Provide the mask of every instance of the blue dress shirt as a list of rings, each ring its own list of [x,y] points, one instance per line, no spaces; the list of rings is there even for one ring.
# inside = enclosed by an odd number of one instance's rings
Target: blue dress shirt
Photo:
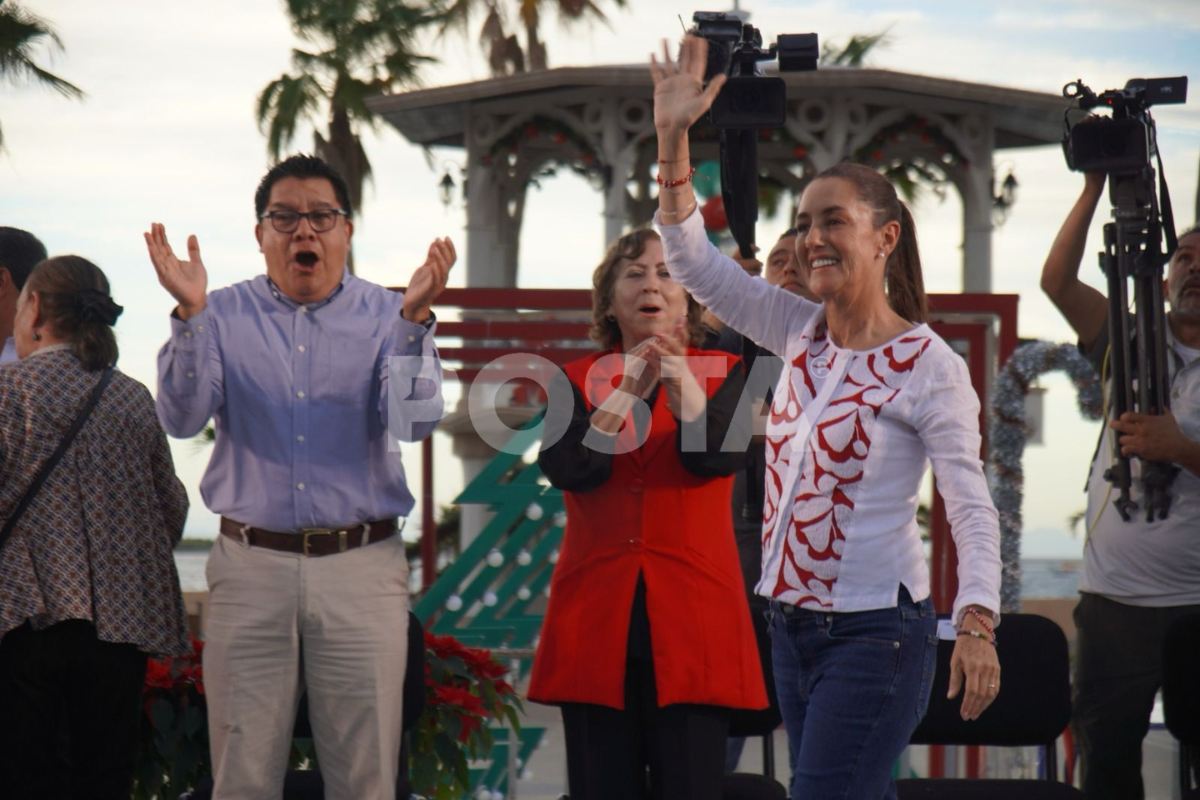
[[[289,299],[264,275],[209,293],[205,310],[185,322],[172,316],[172,336],[160,351],[157,411],[165,430],[174,437],[194,437],[212,417],[217,435],[213,453],[200,487],[208,509],[245,524],[276,531],[294,531],[314,527],[338,527],[366,521],[408,516],[414,505],[393,433],[406,441],[418,441],[430,434],[442,416],[441,367],[433,341],[434,328],[402,319],[402,295],[347,274],[326,300],[301,305]]]
[[[15,341],[13,337],[9,337],[4,341],[2,349],[0,349],[0,364],[10,363],[18,360],[15,345]]]

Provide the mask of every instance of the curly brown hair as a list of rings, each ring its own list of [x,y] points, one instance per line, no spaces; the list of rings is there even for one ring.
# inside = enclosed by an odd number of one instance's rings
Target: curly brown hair
[[[593,273],[592,300],[592,323],[589,333],[591,339],[604,349],[614,349],[622,343],[623,337],[616,319],[610,316],[614,286],[620,267],[624,261],[636,259],[642,256],[649,241],[661,241],[658,231],[648,228],[642,228],[619,237],[610,244],[604,257]],[[706,328],[702,320],[703,309],[690,293],[685,292],[687,303],[687,321],[690,345],[697,346],[703,341]]]

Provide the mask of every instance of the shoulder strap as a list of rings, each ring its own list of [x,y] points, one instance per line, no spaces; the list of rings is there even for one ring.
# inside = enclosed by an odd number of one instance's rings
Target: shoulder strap
[[[76,417],[71,427],[64,436],[58,447],[51,457],[45,462],[0,532],[0,548],[1,550],[21,517],[38,493],[49,475],[57,465],[93,410],[111,379],[114,371],[112,366],[106,368],[86,403]]]

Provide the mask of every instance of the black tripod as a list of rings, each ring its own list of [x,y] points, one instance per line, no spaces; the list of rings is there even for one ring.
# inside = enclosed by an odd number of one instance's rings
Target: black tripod
[[[1110,194],[1115,222],[1106,223],[1103,230],[1105,250],[1100,256],[1100,265],[1107,278],[1108,314],[1114,419],[1129,411],[1160,415],[1168,410],[1170,382],[1167,361],[1163,288],[1163,269],[1168,259],[1162,248],[1163,229],[1154,189],[1154,169],[1148,165],[1138,174],[1111,175]],[[1143,461],[1141,477],[1147,521],[1166,518],[1172,502],[1170,487],[1180,468],[1168,462]],[[1114,460],[1104,477],[1120,492],[1113,505],[1126,522],[1138,505],[1129,497],[1132,480],[1130,457],[1122,455],[1117,435],[1112,438]],[[1129,315],[1129,281],[1133,280],[1133,315]]]

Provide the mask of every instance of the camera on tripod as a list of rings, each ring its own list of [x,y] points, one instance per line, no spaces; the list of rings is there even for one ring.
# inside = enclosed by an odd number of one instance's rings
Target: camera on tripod
[[[1075,99],[1079,109],[1087,111],[1100,107],[1112,108],[1112,117],[1091,117],[1071,126],[1067,123],[1063,143],[1065,158],[1070,169],[1082,172],[1102,172],[1112,175],[1136,174],[1149,167],[1154,150],[1153,139],[1153,125],[1146,111],[1155,104],[1180,104],[1186,102],[1187,76],[1169,78],[1135,79],[1128,81],[1124,89],[1106,91],[1098,95],[1080,81],[1071,82],[1064,87],[1062,96]]]
[[[706,83],[719,74],[726,74],[728,80],[712,106],[711,117],[714,126],[720,129],[757,129],[783,125],[786,114],[786,91],[783,79],[763,76],[758,71],[758,62],[778,60],[780,72],[816,70],[819,53],[817,34],[782,34],[766,51],[762,47],[762,34],[758,29],[730,13],[698,11],[693,14],[694,34],[708,40],[708,61],[704,78]]]
[[[1153,158],[1158,155],[1155,124],[1149,112],[1151,105],[1186,102],[1187,77],[1130,80],[1122,90],[1109,90],[1098,95],[1079,80],[1066,85],[1062,93],[1081,111],[1106,106],[1113,111],[1111,117],[1090,118],[1071,126],[1064,111],[1064,154],[1071,170],[1107,174],[1114,221],[1104,224],[1104,250],[1100,255],[1100,266],[1106,277],[1107,290],[1109,349],[1106,360],[1112,383],[1111,417],[1117,420],[1130,411],[1146,414],[1168,413],[1171,400],[1163,290],[1163,269],[1176,243],[1169,195],[1160,170],[1161,192],[1155,192]],[[1180,468],[1174,463],[1141,459],[1140,476],[1135,476],[1130,456],[1123,454],[1118,437],[1112,437],[1112,463],[1103,476],[1119,494],[1112,502],[1119,515],[1128,522],[1139,505],[1130,492],[1135,478],[1140,481],[1147,522],[1167,517],[1173,498],[1170,487]]]

